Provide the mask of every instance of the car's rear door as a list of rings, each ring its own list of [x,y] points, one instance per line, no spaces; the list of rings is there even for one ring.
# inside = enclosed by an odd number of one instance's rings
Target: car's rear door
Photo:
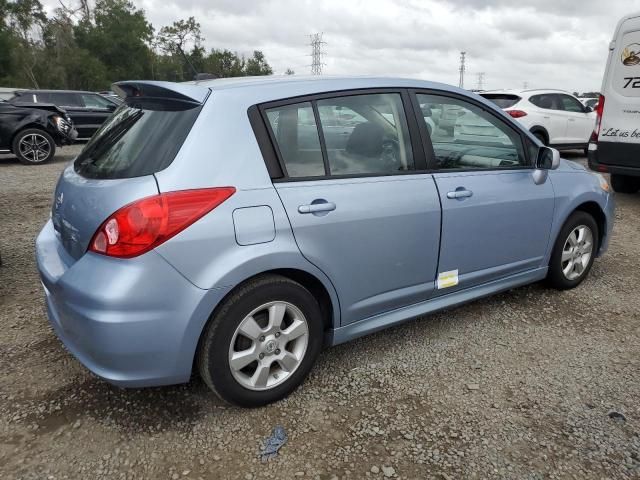
[[[549,136],[549,145],[570,143],[567,137],[567,116],[558,97],[554,94],[547,93],[531,96],[529,102],[535,106],[535,114],[540,118],[540,126],[544,127],[547,131]]]
[[[440,229],[440,203],[432,176],[425,172],[424,151],[414,143],[419,137],[414,125],[411,133],[404,109],[408,97],[401,90],[365,91],[319,96],[262,106],[285,176],[274,183],[288,215],[296,241],[303,255],[325,273],[335,285],[339,297],[343,325],[425,300],[432,294],[438,256]],[[326,133],[334,128],[336,111],[352,123],[347,140],[327,142]],[[302,119],[314,118],[318,128],[313,136],[308,135],[308,124],[302,125]]]
[[[501,139],[485,141],[479,137],[471,137],[463,142],[443,136],[426,137],[426,127],[422,124],[422,132],[426,140],[425,148],[432,159],[432,166],[442,205],[442,227],[437,294],[443,294],[497,280],[516,274],[541,268],[548,245],[554,207],[554,192],[550,180],[540,181],[540,176],[535,175],[530,151],[536,147],[519,131],[486,107],[463,97],[432,92],[417,92],[415,105],[430,103],[455,105],[463,112],[483,121],[486,129],[495,128],[495,134],[484,138]]]

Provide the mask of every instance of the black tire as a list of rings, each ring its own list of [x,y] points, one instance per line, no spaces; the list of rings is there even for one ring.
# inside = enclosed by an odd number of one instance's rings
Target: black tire
[[[540,132],[534,132],[533,134],[544,146],[548,145],[548,143],[546,137]]]
[[[14,138],[12,145],[12,150],[22,164],[29,165],[33,165],[45,163],[49,161],[54,157],[56,150],[56,145],[52,137],[44,130],[33,128],[20,131]],[[27,154],[24,153],[24,149],[20,149],[24,141],[29,141],[30,135],[35,139],[41,139],[42,141],[46,141],[46,155],[41,158],[38,156],[44,153],[45,146],[38,148],[31,157]]]
[[[554,245],[549,264],[549,268],[546,281],[551,287],[562,290],[575,288],[587,277],[592,266],[596,255],[599,243],[599,232],[597,223],[591,215],[583,211],[575,211],[569,217],[560,231]],[[591,231],[593,239],[593,246],[591,256],[587,265],[579,277],[575,279],[571,280],[566,277],[563,271],[562,264],[562,255],[565,243],[572,231],[580,225],[588,227]]]
[[[637,192],[640,188],[640,178],[633,177],[616,174],[611,174],[611,183],[612,187],[615,192],[620,193],[632,194]]]
[[[204,381],[220,398],[228,403],[244,407],[256,407],[265,405],[285,397],[298,387],[306,377],[314,364],[323,344],[323,324],[320,307],[316,299],[305,287],[294,281],[280,275],[265,275],[251,280],[237,288],[214,312],[201,337],[197,354],[197,363],[200,374]],[[269,389],[257,391],[245,387],[233,376],[229,362],[229,350],[236,330],[245,317],[258,307],[273,301],[282,301],[290,303],[300,310],[307,320],[308,332],[308,342],[305,353],[298,366],[287,379]]]

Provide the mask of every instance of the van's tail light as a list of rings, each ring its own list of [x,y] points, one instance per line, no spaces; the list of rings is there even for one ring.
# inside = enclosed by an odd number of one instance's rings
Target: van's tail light
[[[516,118],[520,118],[525,116],[528,114],[524,111],[520,110],[505,110],[505,112],[509,114],[511,117]]]
[[[596,106],[596,118],[594,130],[590,138],[590,142],[597,143],[600,131],[605,101],[605,97],[600,94],[598,103]]]
[[[158,246],[183,230],[214,209],[236,192],[235,187],[222,187],[170,192],[144,198],[122,207],[105,220],[94,235],[89,246],[89,251],[113,257],[128,258],[140,255]]]

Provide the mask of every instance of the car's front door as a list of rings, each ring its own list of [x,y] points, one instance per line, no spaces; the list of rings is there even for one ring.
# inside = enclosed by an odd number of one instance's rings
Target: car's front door
[[[463,98],[423,93],[417,93],[417,104],[429,103],[450,104],[459,107],[466,114],[471,113],[486,123],[487,130],[493,128],[496,134],[462,141],[440,136],[433,136],[427,146],[428,151],[432,148],[434,175],[442,205],[442,229],[437,292],[441,294],[482,284],[541,267],[548,245],[554,207],[554,192],[550,180],[535,182],[533,163],[527,150],[534,149],[533,144],[525,146],[522,134],[484,107],[472,103]]]
[[[567,119],[567,142],[577,144],[587,144],[595,126],[595,113],[587,112],[584,106],[578,100],[571,96],[566,94],[557,94],[564,109]]]
[[[343,325],[357,321],[425,300],[432,294],[438,256],[440,229],[440,202],[432,176],[415,170],[426,165],[422,149],[413,149],[403,105],[401,92],[383,92],[315,98],[295,104],[268,106],[264,109],[286,177],[274,184],[287,212],[298,247],[305,257],[324,272],[335,286],[339,297]],[[335,111],[348,112],[355,124],[344,142],[327,142],[323,131],[335,127]],[[322,125],[313,136],[309,135],[309,118],[316,118],[314,125]]]

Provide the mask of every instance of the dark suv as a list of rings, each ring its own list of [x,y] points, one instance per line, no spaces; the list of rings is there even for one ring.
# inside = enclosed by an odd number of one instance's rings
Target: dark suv
[[[38,105],[37,108],[31,105],[20,106],[0,101],[0,153],[14,153],[23,164],[37,164],[46,162],[54,156],[56,147],[73,143],[77,136],[71,120],[63,110],[54,105]]]
[[[15,96],[8,101],[13,104],[53,104],[64,109],[72,120],[77,130],[79,139],[87,139],[91,137],[118,106],[116,102],[112,101],[97,93],[82,91],[52,90],[28,90],[20,92],[16,92]]]

